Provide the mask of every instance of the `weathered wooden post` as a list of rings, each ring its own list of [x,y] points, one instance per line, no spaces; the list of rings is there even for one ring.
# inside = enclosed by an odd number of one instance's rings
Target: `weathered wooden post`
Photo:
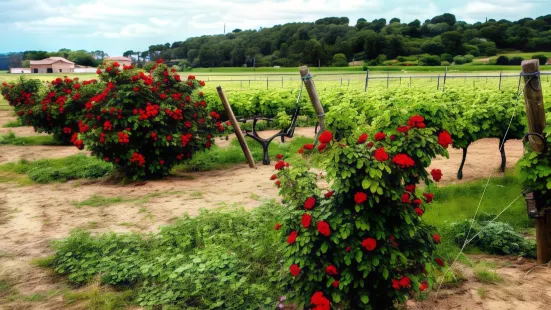
[[[343,83],[343,79],[341,76],[340,83],[341,88]]]
[[[387,90],[389,87],[389,71],[387,71]]]
[[[410,78],[409,84],[410,89],[412,85],[412,78],[410,75],[409,80]]]
[[[528,129],[529,133],[542,134],[545,127],[545,115],[543,97],[539,72],[539,60],[535,59],[522,61],[522,75],[524,79],[524,95],[526,112],[528,123]],[[527,193],[525,197],[529,216],[535,218],[536,225],[537,264],[547,264],[551,259],[551,213],[548,209],[538,198],[540,193]],[[529,143],[532,149],[537,152],[541,152],[545,150],[545,142],[538,138],[535,139],[529,135]]]
[[[255,165],[254,160],[239,125],[227,98],[221,86],[217,86],[217,91],[222,102],[224,106],[225,110],[232,125],[237,138],[248,162],[250,167],[254,169]]]
[[[282,89],[284,86],[284,78],[282,75],[282,81],[281,79],[282,85]]]
[[[269,81],[269,77],[267,77],[266,80],[267,91],[269,88],[269,84],[268,86]]]
[[[367,69],[366,73],[365,84],[364,88],[364,92],[366,92],[368,87],[369,73],[369,69]]]
[[[323,132],[325,129],[324,121],[325,115],[323,107],[319,99],[315,86],[314,82],[307,66],[303,66],[299,69],[302,80],[308,93],[312,104],[315,110],[318,117],[318,121],[320,126],[319,132]]]
[[[438,75],[437,86],[437,90],[439,90],[440,82],[440,74]]]
[[[445,91],[445,87],[447,76],[448,67],[446,67],[445,72],[443,83],[443,87],[442,91],[444,92]]]
[[[502,76],[502,71],[500,71],[499,81],[499,85],[498,89],[501,90]]]

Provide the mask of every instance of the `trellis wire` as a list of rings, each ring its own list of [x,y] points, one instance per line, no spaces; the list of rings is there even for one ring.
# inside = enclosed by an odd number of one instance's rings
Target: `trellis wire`
[[[509,209],[516,200],[524,194],[522,193],[518,196],[506,207],[494,218],[490,221],[476,234],[470,239],[469,238],[471,231],[477,216],[483,199],[487,189],[489,185],[489,182],[493,174],[493,170],[491,170],[478,204],[474,215],[471,221],[468,232],[465,238],[465,240],[459,252],[452,263],[448,267],[441,279],[437,291],[437,295],[440,290],[446,275],[447,275],[455,263],[456,263],[466,246],[480,234],[484,230],[496,219],[508,209]],[[531,80],[533,76],[528,79],[521,91],[522,72],[519,77],[516,102],[514,107],[518,106],[520,100],[520,95],[524,92],[524,88],[526,87]],[[505,141],[513,120],[516,115],[516,109],[513,109],[512,115],[500,145],[499,150],[501,152],[504,146]]]

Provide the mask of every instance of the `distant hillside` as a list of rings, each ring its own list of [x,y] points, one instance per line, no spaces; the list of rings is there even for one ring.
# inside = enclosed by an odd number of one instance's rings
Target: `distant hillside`
[[[176,59],[183,65],[197,67],[212,67],[251,66],[282,66],[295,66],[303,64],[328,66],[333,63],[335,54],[343,53],[347,59],[336,57],[335,62],[344,63],[356,60],[370,60],[374,63],[382,63],[386,60],[404,56],[427,54],[439,56],[443,60],[452,60],[454,55],[493,56],[502,49],[513,49],[527,52],[538,51],[551,51],[551,14],[534,19],[524,18],[517,21],[493,20],[471,24],[461,21],[457,21],[454,15],[447,13],[422,22],[418,20],[408,23],[402,23],[397,17],[390,20],[379,19],[369,22],[362,18],[357,21],[354,26],[349,26],[349,19],[332,17],[318,20],[312,23],[291,23],[258,30],[243,30],[237,29],[224,35],[205,36],[190,38],[184,41],[150,46],[149,50],[141,55],[154,60],[161,58],[169,60]],[[129,50],[126,54],[134,53]]]

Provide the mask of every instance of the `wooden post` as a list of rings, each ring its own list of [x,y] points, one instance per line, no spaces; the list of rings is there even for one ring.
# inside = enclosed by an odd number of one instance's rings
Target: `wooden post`
[[[369,73],[369,69],[367,69],[366,73],[365,84],[364,88],[364,92],[366,92],[368,87]]]
[[[498,89],[501,90],[502,76],[502,71],[500,71],[499,81],[499,85]]]
[[[442,90],[444,93],[445,87],[447,76],[448,67],[446,67],[445,72],[443,84],[443,88]]]
[[[314,82],[310,74],[309,75],[309,70],[307,66],[302,66],[299,70],[300,74],[310,98],[312,104],[315,110],[318,117],[320,128],[318,132],[324,132],[325,128],[324,122],[325,114],[317,93]]]
[[[282,89],[284,86],[284,78],[282,75]]]
[[[340,83],[341,88],[342,86],[343,80],[341,76]]]
[[[543,97],[539,74],[533,74],[539,71],[539,59],[522,61],[521,66],[525,85],[524,90],[524,95],[526,112],[528,123],[528,131],[531,133],[537,133],[542,134],[545,127],[545,115]],[[536,218],[536,232],[537,264],[546,264],[551,260],[550,241],[549,233],[551,226],[551,214],[544,213],[542,217]],[[537,138],[528,137],[531,146],[534,151],[541,152],[544,150],[544,143]]]
[[[437,90],[439,90],[440,82],[440,73],[438,76],[437,86]]]
[[[399,80],[399,84],[401,87],[402,81],[402,77],[400,77]]]
[[[267,91],[269,88],[269,84],[268,86],[269,81],[269,77],[267,77],[266,79]]]
[[[410,79],[409,87],[411,87],[412,83],[412,78],[410,75],[409,79]]]
[[[249,148],[244,137],[236,118],[221,86],[217,86],[217,90],[220,98],[223,104],[230,121],[234,129],[234,131],[242,149],[244,153],[248,163],[251,168],[255,168],[255,163]]]
[[[387,71],[387,90],[389,87],[389,71]]]
[[[535,59],[522,61],[522,73],[528,75],[524,75],[524,84],[525,82],[524,93],[525,105],[528,123],[528,130],[529,132],[542,134],[545,127],[545,114],[542,90],[539,75],[529,75],[539,71],[539,60]],[[538,138],[529,137],[531,146],[534,151],[541,152],[544,150],[544,143]]]
[[[350,85],[350,78],[348,79],[348,83],[347,87],[351,86]]]

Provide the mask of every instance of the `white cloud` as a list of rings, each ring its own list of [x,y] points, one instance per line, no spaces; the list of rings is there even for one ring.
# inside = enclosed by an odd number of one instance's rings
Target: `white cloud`
[[[514,0],[478,0],[474,1],[469,1],[463,6],[451,11],[457,16],[458,20],[464,20],[468,22],[484,21],[487,17],[496,19],[507,18],[517,20],[523,17],[530,15],[536,7],[536,6],[542,2],[528,1],[521,2]],[[530,16],[534,18],[538,16]]]

